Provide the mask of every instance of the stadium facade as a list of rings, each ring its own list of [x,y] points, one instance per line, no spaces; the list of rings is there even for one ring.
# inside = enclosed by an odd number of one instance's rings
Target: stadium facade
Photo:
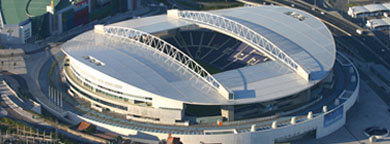
[[[100,112],[111,112],[123,116],[128,120],[134,122],[134,126],[113,122],[108,123],[83,116],[78,117],[103,128],[125,135],[134,135],[145,134],[163,139],[169,133],[187,143],[249,143],[287,141],[304,134],[314,132],[317,138],[325,136],[336,130],[345,123],[345,113],[354,103],[358,95],[359,79],[356,69],[346,58],[337,53],[332,35],[325,25],[316,18],[305,12],[291,8],[272,6],[263,6],[259,7],[244,7],[203,12],[193,11],[169,10],[166,15],[161,15],[124,21],[109,25],[96,25],[93,31],[89,31],[77,36],[63,45],[62,50],[66,54],[64,72],[69,89],[69,94],[81,98],[90,104],[90,108]],[[343,90],[337,85],[349,85]]]

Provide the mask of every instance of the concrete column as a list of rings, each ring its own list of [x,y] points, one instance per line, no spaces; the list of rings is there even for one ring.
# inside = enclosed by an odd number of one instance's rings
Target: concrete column
[[[297,124],[296,123],[296,117],[295,116],[291,118],[291,123],[290,121],[291,125]]]
[[[256,131],[255,126],[256,128],[256,124],[254,124],[251,126],[251,130],[249,131],[254,132]]]
[[[311,89],[308,90],[307,89],[305,93],[304,93],[307,101],[310,101],[312,99],[311,96],[312,98]]]
[[[167,15],[168,17],[177,18],[178,20],[179,16],[179,10],[177,9],[172,9],[167,11]]]
[[[369,138],[369,142],[372,143],[373,143],[377,142],[377,138],[374,136],[372,136]]]
[[[273,121],[272,126],[271,125],[272,129],[276,129],[277,127],[277,121]]]
[[[56,106],[57,104],[57,97],[58,93],[57,92],[54,88],[53,91],[54,89],[54,99],[53,100],[55,101],[53,101]]]
[[[50,12],[49,13],[48,15],[49,19],[49,31],[50,35],[54,35],[54,30],[53,26],[54,22],[53,23],[54,19],[53,15],[54,16],[53,14],[55,13]],[[52,11],[54,12],[54,10]]]
[[[313,118],[312,111],[310,111],[309,113],[308,111],[307,119],[309,119],[309,120]]]
[[[327,106],[325,104],[323,107],[323,111],[325,114],[328,110],[327,111]]]
[[[63,31],[62,17],[62,13],[61,13],[57,15],[58,25],[58,30],[57,34],[61,34]]]
[[[94,31],[95,33],[104,34],[104,25],[95,25],[94,27]]]
[[[51,98],[51,96],[50,98],[51,94],[51,89],[52,88],[48,87],[48,98],[50,102]]]
[[[61,109],[63,106],[63,96],[61,92]]]
[[[239,132],[235,129],[233,130],[234,134],[237,134]]]
[[[221,106],[221,116],[227,119],[227,121],[233,121],[234,119],[234,106]]]
[[[340,100],[338,99],[339,98],[335,99],[334,103],[336,106],[340,104]]]

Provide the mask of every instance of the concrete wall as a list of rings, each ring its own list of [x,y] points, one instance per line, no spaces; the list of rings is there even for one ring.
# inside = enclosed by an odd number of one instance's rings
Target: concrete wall
[[[359,75],[355,67],[353,67],[356,73],[357,83],[355,89],[352,93],[350,97],[343,103],[337,107],[324,113],[321,113],[313,118],[308,120],[291,125],[264,130],[258,131],[227,134],[198,135],[173,134],[171,135],[175,137],[179,137],[183,143],[221,143],[225,144],[246,143],[251,143],[255,144],[260,143],[274,143],[275,141],[282,140],[299,136],[307,132],[314,131],[316,132],[316,138],[320,138],[328,135],[332,133],[337,130],[345,124],[346,120],[346,115],[347,111],[351,108],[356,101],[358,97],[359,93],[360,82]],[[130,129],[122,128],[90,120],[81,116],[77,116],[81,119],[116,133],[124,135],[136,135],[140,132]],[[324,126],[324,120],[326,115],[330,114],[342,106],[342,119],[337,119],[329,125]],[[157,137],[160,139],[166,139],[168,135],[167,133],[163,133],[141,132],[149,135]],[[231,131],[231,127],[225,130],[227,131]],[[219,130],[223,130],[222,126]]]
[[[65,72],[66,79],[76,87],[71,87],[72,92],[76,94],[86,100],[87,100],[93,104],[99,105],[99,106],[110,109],[110,111],[114,111],[115,112],[124,114],[135,115],[144,117],[153,118],[159,119],[160,120],[153,123],[174,124],[176,124],[175,120],[182,120],[183,116],[183,113],[181,109],[174,109],[158,108],[141,106],[135,105],[128,103],[129,104],[124,104],[124,102],[117,102],[110,99],[98,96],[88,90],[86,90],[80,86],[74,81],[69,77],[67,72]],[[99,103],[92,100],[80,93],[76,90],[74,89],[77,89],[91,96],[97,97],[99,99],[112,103],[119,105],[125,106],[129,109],[127,111]],[[141,118],[133,118],[138,120]]]
[[[175,137],[180,137],[183,143],[202,143],[200,142],[209,143],[222,143],[226,144],[245,143],[251,143],[255,144],[260,143],[273,143],[278,140],[281,140],[295,137],[303,134],[310,131],[316,131],[316,138],[320,138],[328,135],[332,133],[337,130],[345,124],[346,120],[346,113],[353,105],[356,101],[358,97],[359,93],[360,80],[358,78],[357,85],[350,98],[336,108],[329,111],[325,113],[322,113],[310,120],[303,121],[298,123],[294,125],[290,125],[282,127],[260,131],[231,134],[205,135],[185,135],[171,134]],[[336,121],[330,125],[324,128],[324,119],[325,115],[332,112],[339,107],[343,107],[343,114],[342,119]],[[105,127],[111,129],[120,134],[129,135],[134,132],[133,130],[118,128],[104,124],[91,121],[88,121],[99,126]],[[157,133],[145,132],[145,133],[156,136],[161,139],[166,139],[168,134],[164,133]],[[358,72],[356,77],[359,77]]]
[[[138,88],[127,84],[121,81],[109,76],[90,67],[80,62],[73,58],[69,57],[70,61],[70,65],[71,65],[76,69],[79,74],[93,82],[108,88],[125,93],[141,97],[151,97],[152,99],[152,105],[154,108],[158,108],[162,107],[164,108],[179,109],[183,109],[183,103],[178,101],[166,98],[152,93]],[[126,98],[133,99],[135,98],[129,97]]]

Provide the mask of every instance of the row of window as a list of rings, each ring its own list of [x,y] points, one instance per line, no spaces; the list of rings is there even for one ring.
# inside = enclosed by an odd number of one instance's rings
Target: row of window
[[[80,90],[77,89],[73,84],[68,81],[68,85],[69,83],[74,89],[75,90],[79,93],[88,98],[98,103],[99,103],[112,107],[127,111],[128,109],[127,107],[115,104],[99,99],[89,95],[85,93]]]
[[[72,71],[77,75],[77,79],[86,86],[97,92],[123,101],[127,102],[130,100],[127,98],[123,97],[108,93],[109,92],[118,94],[120,95],[124,95],[132,97],[139,99],[144,99],[150,101],[152,101],[152,98],[148,97],[141,97],[128,94],[118,91],[114,90],[111,89],[100,85],[92,82],[89,79],[85,78],[78,73],[73,67],[72,65],[71,67]],[[85,81],[84,83],[82,79],[86,80]],[[94,85],[98,87],[91,86]],[[104,92],[107,91],[109,91],[108,92]],[[87,81],[87,85],[86,83]],[[103,90],[100,90],[101,89]]]
[[[92,83],[90,80],[84,78],[85,82],[82,81],[80,74],[75,71],[71,65],[71,67],[72,71],[77,75],[76,78],[77,80],[85,86],[89,88],[92,91],[96,91],[94,92],[100,93],[107,96],[117,99],[119,99],[123,101],[128,102],[128,99],[126,98],[119,97],[109,93],[103,91],[97,88],[95,88],[91,85],[89,84]],[[99,85],[97,85],[100,87],[103,87]]]
[[[83,70],[77,66],[79,65],[72,65],[72,67],[75,71],[75,69],[80,70],[79,72],[80,72],[84,75],[88,76],[88,77],[96,79],[97,82],[98,80],[98,82],[106,84],[106,85],[120,89],[122,89],[122,86],[117,84],[112,83],[107,81],[105,81],[96,77],[92,75],[88,72],[81,71]],[[80,73],[79,76],[81,76]]]
[[[95,89],[96,92],[110,97],[121,100],[121,101],[128,102],[129,100],[129,99],[121,97],[116,96],[106,92],[102,91],[99,89]]]
[[[92,86],[86,82],[83,82],[80,78],[76,77],[77,80],[85,86],[87,87],[92,91],[94,91],[101,94],[117,99],[120,99],[121,101],[128,102],[129,100],[129,99],[121,97],[119,97],[115,95],[105,92],[99,89],[94,89],[93,86]],[[134,104],[141,106],[152,106],[152,103],[150,102],[146,102],[134,100]],[[86,79],[86,81],[90,81],[88,80]]]

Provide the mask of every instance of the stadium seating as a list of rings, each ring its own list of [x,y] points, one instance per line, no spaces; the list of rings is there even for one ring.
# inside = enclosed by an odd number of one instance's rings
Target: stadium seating
[[[166,41],[180,49],[195,60],[201,63],[206,64],[220,71],[225,71],[259,63],[269,60],[264,54],[260,53],[250,46],[240,41],[233,38],[220,33],[208,30],[201,29],[199,30],[179,30],[176,34],[171,37],[165,38]],[[206,70],[209,68],[205,66]]]

